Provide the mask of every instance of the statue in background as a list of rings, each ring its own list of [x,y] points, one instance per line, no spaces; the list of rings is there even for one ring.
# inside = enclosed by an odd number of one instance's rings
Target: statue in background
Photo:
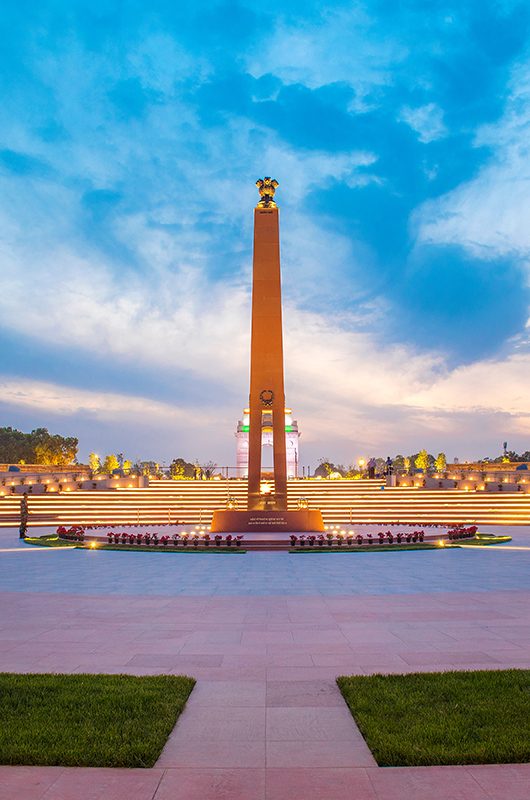
[[[29,510],[28,505],[28,498],[27,493],[24,493],[20,503],[20,517],[19,536],[20,540],[25,538],[28,525]]]

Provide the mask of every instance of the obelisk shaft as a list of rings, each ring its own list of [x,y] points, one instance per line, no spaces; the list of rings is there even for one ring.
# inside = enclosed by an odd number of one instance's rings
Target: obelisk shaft
[[[262,451],[262,412],[272,413],[273,435],[274,493],[269,506],[276,510],[287,510],[287,487],[283,350],[279,236],[279,212],[273,203],[271,207],[256,207],[254,214],[254,244],[253,267],[250,388],[249,406],[250,410],[248,486],[248,510],[263,509],[263,497],[260,493]]]

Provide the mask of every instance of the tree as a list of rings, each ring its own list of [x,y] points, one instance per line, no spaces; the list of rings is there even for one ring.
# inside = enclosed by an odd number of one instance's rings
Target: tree
[[[162,477],[163,474],[158,463],[153,461],[141,461],[134,464],[134,469],[138,475],[142,475],[146,477]]]
[[[183,458],[177,458],[172,461],[169,468],[170,477],[174,480],[189,480],[194,478],[194,472],[195,468],[193,464],[184,460]]]
[[[29,439],[29,435],[21,432],[10,427],[4,427],[0,429],[0,461],[15,464],[21,460],[30,461],[31,464],[33,452]]]
[[[327,458],[320,458],[319,461],[319,466],[315,470],[314,476],[327,478],[331,473],[336,471],[336,468],[333,462],[332,462]]]
[[[68,465],[76,461],[78,442],[76,438],[50,434],[46,428],[37,428],[27,434],[9,427],[0,428],[0,461],[15,464],[23,462],[29,464]]]
[[[411,457],[403,457],[403,467],[404,471],[408,474],[410,472],[411,464]]]
[[[405,463],[405,459],[403,455],[399,454],[392,460],[392,466],[395,473],[399,473],[405,471],[406,471]]]
[[[127,459],[125,459],[122,466],[124,474],[129,475],[133,466],[131,461]]]
[[[425,474],[428,470],[429,464],[429,456],[426,450],[422,449],[417,455],[414,462],[416,468],[423,470]]]
[[[209,461],[204,464],[200,466],[203,474],[206,479],[211,479],[217,467],[216,463],[212,461]]]
[[[375,468],[376,475],[382,475],[385,473],[386,465],[386,461],[383,457],[379,457],[375,459],[376,463]]]
[[[89,455],[89,466],[92,473],[94,474],[98,473],[101,469],[101,464],[99,456],[96,453],[92,452]]]
[[[119,469],[119,462],[115,454],[110,454],[105,457],[105,459],[102,467],[102,471],[106,474],[111,475],[115,470]]]
[[[434,467],[435,465],[436,472],[441,473],[445,472],[447,466],[447,462],[445,453],[441,452],[436,456]]]
[[[185,479],[185,463],[183,459],[179,458],[172,461],[169,468],[170,476],[173,480],[180,480]]]
[[[49,433],[47,429],[43,428],[34,430],[30,435],[34,443],[35,463],[49,465],[66,465],[74,463],[76,459],[78,444],[78,439],[73,437],[63,437],[57,434],[53,435]]]

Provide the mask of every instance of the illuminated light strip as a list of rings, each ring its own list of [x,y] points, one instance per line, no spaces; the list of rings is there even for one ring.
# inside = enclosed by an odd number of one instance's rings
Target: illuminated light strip
[[[0,548],[0,552],[4,553],[19,552],[24,552],[28,553],[37,552],[59,552],[65,550],[70,551],[76,549],[74,546],[52,547],[42,546],[37,545],[35,546],[22,547],[10,548]]]
[[[491,550],[514,551],[530,551],[530,546],[512,546],[497,544],[499,545],[457,545],[462,548],[473,550]]]
[[[370,483],[366,481],[344,482],[307,481],[299,479],[289,481],[289,508],[295,508],[297,496],[307,495],[312,503],[321,507],[326,521],[345,522],[351,514],[357,521],[369,521],[375,524],[386,524],[389,518],[405,517],[404,522],[414,517],[414,523],[435,522],[450,524],[454,521],[463,522],[521,524],[530,524],[530,496],[523,494],[471,494],[455,490],[426,490],[413,487],[387,487],[384,494],[379,493],[383,482]],[[121,495],[80,490],[68,495],[33,495],[32,500],[33,519],[42,525],[57,523],[57,519],[88,524],[123,524],[130,520],[141,524],[166,522],[168,511],[184,521],[195,520],[200,513],[203,521],[207,521],[213,511],[225,502],[227,491],[242,499],[246,492],[246,481],[191,482],[175,482],[166,480],[141,489],[128,489]],[[12,527],[18,520],[19,496],[9,495],[0,499],[0,511],[4,511],[0,527]]]

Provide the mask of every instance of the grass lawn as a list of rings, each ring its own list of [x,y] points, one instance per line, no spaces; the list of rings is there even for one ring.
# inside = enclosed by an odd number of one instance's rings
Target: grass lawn
[[[60,538],[55,534],[48,534],[39,537],[27,536],[23,541],[28,544],[51,547],[75,547],[76,543],[72,541],[66,541]]]
[[[192,678],[181,676],[156,676],[138,677],[126,675],[52,674],[22,674],[0,673],[0,764],[118,767],[153,767],[187,700],[195,682]]]
[[[530,761],[530,670],[496,670],[492,671],[449,672],[402,675],[385,675],[340,677],[336,680],[350,709],[379,766],[404,766],[503,763],[520,763]]]
[[[468,546],[493,546],[499,544],[504,544],[512,541],[512,536],[502,536],[478,534],[475,538],[471,539],[456,540],[455,542],[448,541],[445,545],[451,547]]]

